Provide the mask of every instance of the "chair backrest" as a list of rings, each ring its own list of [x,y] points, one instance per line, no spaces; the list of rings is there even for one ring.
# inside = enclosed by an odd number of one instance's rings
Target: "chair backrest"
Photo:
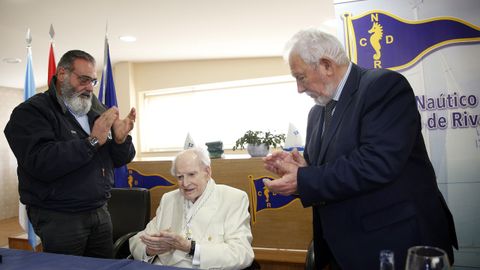
[[[142,188],[112,188],[111,193],[111,197],[108,202],[108,208],[111,216],[113,228],[113,242],[125,234],[136,231],[142,231],[150,220],[150,193],[148,189]]]
[[[309,245],[306,257],[305,268],[305,270],[315,270],[316,268],[315,261],[314,246],[314,242],[313,239]]]

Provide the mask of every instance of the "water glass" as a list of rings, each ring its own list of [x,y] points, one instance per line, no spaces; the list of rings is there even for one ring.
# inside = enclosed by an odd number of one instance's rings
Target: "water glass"
[[[415,246],[408,249],[408,252],[406,262],[406,270],[450,270],[450,266],[448,258],[446,252],[440,248],[428,246]]]
[[[380,270],[393,270],[395,269],[394,264],[394,252],[390,250],[382,250],[381,249],[379,258],[380,260]]]

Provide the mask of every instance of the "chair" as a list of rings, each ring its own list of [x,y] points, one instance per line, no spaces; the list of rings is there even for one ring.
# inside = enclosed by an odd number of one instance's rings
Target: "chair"
[[[309,245],[307,252],[305,264],[305,270],[317,270],[317,267],[315,261],[314,242],[314,240],[312,240]],[[336,262],[331,261],[321,268],[321,269],[326,270],[335,270],[340,269],[340,268]],[[333,255],[328,255],[331,256]]]
[[[259,264],[255,259],[251,262],[253,263],[248,267],[242,270],[260,270],[261,268],[260,262]]]
[[[108,202],[108,207],[111,217],[113,228],[113,242],[114,240],[113,254],[114,258],[127,258],[130,254],[128,242],[129,238],[145,228],[150,219],[150,193],[148,189],[142,188],[112,188],[111,193],[111,197]]]
[[[316,270],[315,262],[314,245],[314,241],[312,240],[308,247],[306,259],[305,264],[305,270]]]

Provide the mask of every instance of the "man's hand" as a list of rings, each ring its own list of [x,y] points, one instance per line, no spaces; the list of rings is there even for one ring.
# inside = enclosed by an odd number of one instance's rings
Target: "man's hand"
[[[145,233],[145,234],[139,237],[146,246],[146,254],[149,256],[157,255],[165,253],[171,251],[172,249],[171,245],[167,242],[165,237],[163,237],[162,233],[158,234],[152,234],[150,235]]]
[[[285,195],[297,194],[297,174],[299,166],[298,167],[295,163],[279,161],[276,163],[283,173],[284,172],[282,177],[278,179],[272,181],[264,178],[263,182],[268,189],[270,191],[278,194]]]
[[[297,148],[295,148],[291,153],[291,155],[293,159],[299,167],[304,167],[308,166],[308,165],[302,154],[301,155]]]
[[[168,242],[173,249],[180,250],[188,253],[190,250],[191,245],[191,241],[184,238],[184,237],[173,232],[167,231],[162,231],[162,235],[164,238],[166,242]]]
[[[99,140],[99,144],[102,145],[106,143],[108,135],[112,126],[119,116],[119,112],[117,108],[116,107],[112,107],[100,115],[95,121],[90,135],[91,137],[95,137]]]
[[[274,152],[270,155],[264,158],[263,157],[264,164],[264,168],[267,170],[280,176],[282,176],[289,172],[285,166],[286,163],[290,163],[295,165],[298,167],[304,167],[308,165],[302,155],[301,155],[296,148],[290,153],[284,151],[280,151]]]
[[[265,169],[278,175],[282,177],[273,181],[265,179],[263,181],[266,187],[271,191],[278,194],[285,195],[297,194],[297,173],[299,167],[307,167],[307,162],[299,152],[296,148],[290,153],[283,151],[278,151],[273,153],[269,156],[263,158],[264,164]]]
[[[280,176],[281,176],[285,173],[281,170],[282,168],[278,166],[279,162],[284,161],[282,160],[287,160],[290,158],[290,154],[288,152],[282,151],[275,151],[270,155],[266,157],[263,158],[264,164],[264,168],[267,170]]]
[[[126,118],[122,120],[118,119],[113,123],[113,128],[115,143],[120,144],[124,143],[129,132],[133,129],[136,117],[136,112],[135,108],[132,108]]]

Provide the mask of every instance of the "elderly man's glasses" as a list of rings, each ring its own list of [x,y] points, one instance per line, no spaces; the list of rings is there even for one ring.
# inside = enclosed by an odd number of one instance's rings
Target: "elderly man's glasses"
[[[80,75],[73,71],[70,72],[74,74],[77,76],[77,77],[81,85],[85,85],[83,86],[90,84],[94,87],[98,84],[98,80],[96,78],[92,78],[88,76],[84,75]]]

